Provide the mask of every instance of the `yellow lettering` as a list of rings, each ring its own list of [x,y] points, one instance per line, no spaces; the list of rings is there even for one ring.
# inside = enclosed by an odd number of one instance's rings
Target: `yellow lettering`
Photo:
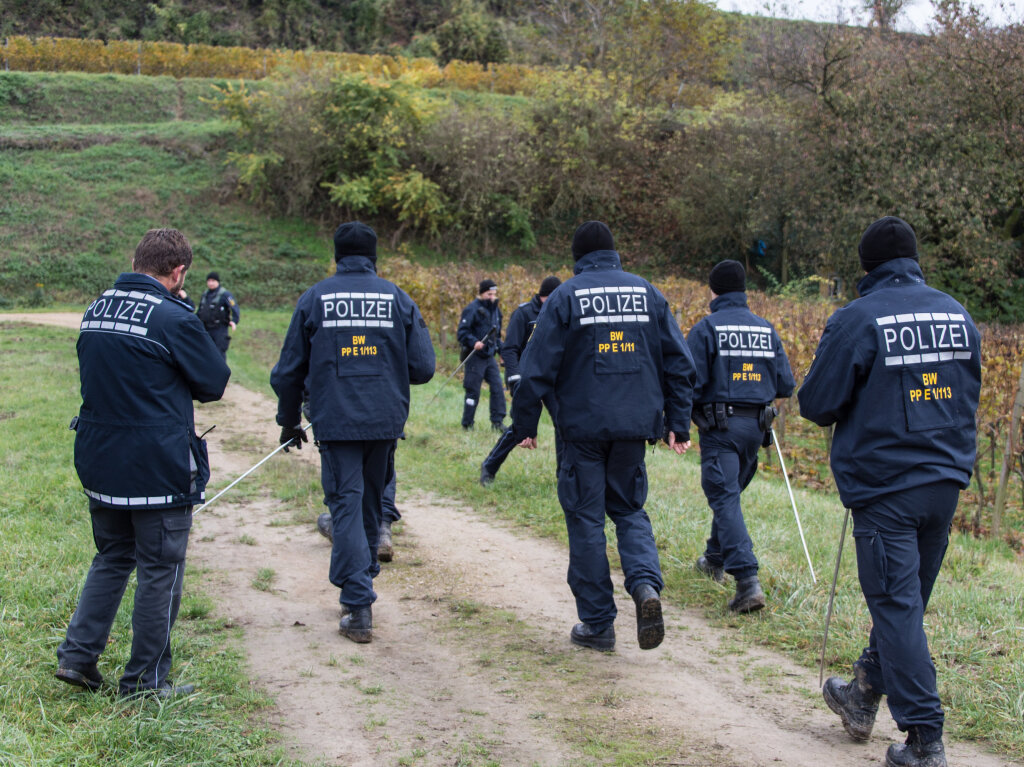
[[[923,393],[924,395],[924,399],[927,401],[932,399],[932,390],[930,389],[924,389]]]
[[[598,343],[598,349],[599,353],[608,351],[611,345],[608,343]]]
[[[909,391],[910,398],[912,402],[916,401],[921,399],[922,395],[922,389],[913,389]]]
[[[610,331],[610,341],[621,341],[623,338],[623,332]]]
[[[617,342],[611,344],[613,353],[618,353],[619,351],[619,345]]]
[[[353,345],[365,344],[365,336],[354,336],[352,341]]]
[[[342,347],[341,350],[341,356],[351,356],[352,352],[352,348],[348,347]]]
[[[743,371],[752,371],[753,369],[753,364],[751,363],[743,363],[742,367]]]

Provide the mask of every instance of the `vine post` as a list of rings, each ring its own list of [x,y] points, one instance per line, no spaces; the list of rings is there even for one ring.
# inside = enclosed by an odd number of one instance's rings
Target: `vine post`
[[[1021,418],[1024,413],[1024,363],[1022,365],[1013,404],[1011,421],[1008,430],[1006,445],[1004,452],[1000,477],[997,489],[992,519],[992,536],[998,538],[1001,532],[1001,521],[1006,499],[1008,480],[1016,459],[1018,446],[1017,439]]]

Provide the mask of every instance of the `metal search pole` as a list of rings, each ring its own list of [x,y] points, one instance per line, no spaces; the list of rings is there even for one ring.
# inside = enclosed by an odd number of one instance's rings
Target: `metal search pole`
[[[793,492],[791,487],[782,452],[776,435],[773,426],[771,429],[774,445],[775,444],[791,502],[799,533],[812,578],[812,582],[816,585],[816,577],[807,546],[800,519],[798,513]]]
[[[216,495],[193,512],[195,514],[203,510],[231,489],[243,479],[254,471],[276,454],[282,450],[292,445],[294,439],[280,445],[273,451],[250,468],[219,492]],[[302,428],[303,432],[309,429],[312,424],[308,424]]]
[[[838,551],[826,617],[822,645],[821,654],[819,662],[819,687],[823,685],[823,680],[825,659],[830,623],[833,612],[834,602],[837,585],[838,574],[840,567],[845,539],[847,526],[850,516],[850,511],[848,507],[845,512],[844,520],[841,534],[839,542]]]
[[[453,372],[442,384],[428,403],[428,408],[432,405],[448,382],[454,377],[477,351],[474,349],[456,368]],[[497,328],[492,327],[481,341],[486,343]]]

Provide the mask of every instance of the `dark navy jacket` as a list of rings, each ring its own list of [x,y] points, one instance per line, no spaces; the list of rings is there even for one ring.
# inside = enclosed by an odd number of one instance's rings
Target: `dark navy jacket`
[[[943,480],[954,480],[965,488],[970,482],[976,451],[976,413],[980,394],[981,366],[979,333],[965,309],[955,299],[926,285],[918,263],[912,259],[894,259],[872,270],[857,286],[861,297],[835,312],[828,321],[808,373],[798,393],[801,415],[822,426],[836,423],[830,460],[842,502],[849,508],[861,507],[881,496]]]
[[[670,429],[682,441],[686,441],[690,415],[694,367],[690,352],[662,294],[646,280],[622,270],[618,252],[597,250],[577,260],[574,277],[556,288],[544,304],[520,362],[521,379],[512,406],[516,438],[535,437],[543,397],[553,391],[557,405],[556,425],[563,439],[571,441],[645,440],[663,438]]]
[[[501,356],[504,363],[506,386],[515,387],[520,379],[519,366],[522,352],[531,335],[543,303],[538,294],[530,301],[522,303],[512,312],[506,331],[505,340],[501,348]]]
[[[427,383],[435,371],[435,356],[428,328],[415,302],[395,284],[377,276],[374,262],[363,256],[341,257],[335,275],[314,285],[299,298],[278,361],[271,373],[271,384],[279,399],[277,423],[285,427],[298,425],[307,374],[314,436],[320,441],[384,440],[401,438],[409,412],[410,385]]]
[[[193,401],[207,402],[221,399],[231,372],[199,319],[154,278],[138,273],[122,273],[114,285],[91,304],[84,314],[77,345],[83,401],[76,425],[75,465],[86,493],[105,506],[116,508],[166,508],[202,502],[210,471],[205,442],[195,435]]]
[[[778,397],[790,397],[795,385],[789,362],[779,337],[771,324],[748,309],[746,292],[729,292],[716,297],[710,303],[711,313],[693,327],[687,337],[687,343],[692,354],[697,373],[694,388],[694,404],[721,402],[763,406]]]
[[[215,291],[206,290],[201,297],[197,314],[207,327],[227,326],[231,322],[239,323],[240,319],[240,310],[232,294],[220,285]]]
[[[492,356],[501,348],[501,337],[502,315],[498,302],[484,301],[477,298],[465,307],[462,313],[457,330],[457,337],[461,345],[465,348],[472,348],[477,341],[482,341],[493,328],[494,332],[485,344],[482,356]]]

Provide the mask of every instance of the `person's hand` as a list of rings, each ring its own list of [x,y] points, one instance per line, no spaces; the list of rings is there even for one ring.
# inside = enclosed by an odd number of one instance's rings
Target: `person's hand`
[[[537,441],[536,437],[523,439],[517,446],[532,450],[537,448]]]
[[[480,350],[484,348],[484,343],[481,341],[477,341],[474,345],[474,350]]]
[[[237,326],[237,324],[233,321],[229,321],[229,326],[233,331]]]
[[[683,455],[691,447],[691,442],[688,440],[684,442],[677,442],[674,431],[669,431],[668,438],[668,446],[672,449],[679,455]]]
[[[280,438],[280,444],[285,445],[284,451],[289,452],[289,444],[297,449],[302,450],[302,442],[308,442],[308,437],[305,431],[299,426],[286,427],[282,427]]]

